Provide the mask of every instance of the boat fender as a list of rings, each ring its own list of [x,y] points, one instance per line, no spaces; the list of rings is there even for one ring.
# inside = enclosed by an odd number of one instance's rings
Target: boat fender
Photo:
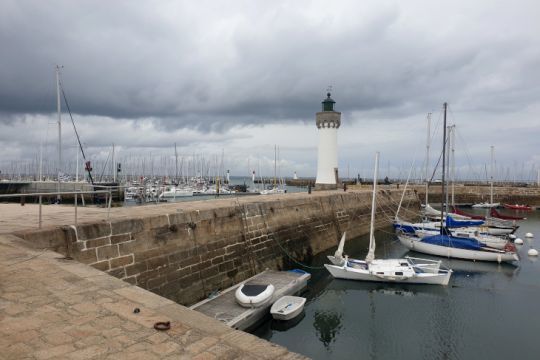
[[[510,243],[507,243],[504,247],[504,251],[507,252],[516,252],[516,248],[514,244]]]

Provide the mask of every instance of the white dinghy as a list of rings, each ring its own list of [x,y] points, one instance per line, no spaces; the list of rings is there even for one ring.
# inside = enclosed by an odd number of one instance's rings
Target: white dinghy
[[[372,201],[369,250],[365,260],[350,259],[342,254],[345,240],[345,233],[342,237],[337,250],[333,256],[327,256],[333,264],[325,264],[326,269],[336,278],[366,281],[390,282],[447,285],[453,270],[441,269],[441,261],[406,257],[403,259],[375,259],[375,248],[374,223],[377,188],[378,162],[379,153],[376,153]]]
[[[275,287],[271,284],[252,284],[242,283],[237,289],[235,293],[235,297],[238,304],[244,307],[253,308],[259,307],[265,304],[270,301],[274,293]]]
[[[274,303],[271,307],[270,312],[273,318],[277,320],[290,320],[298,316],[302,312],[307,298],[295,296],[283,296]]]

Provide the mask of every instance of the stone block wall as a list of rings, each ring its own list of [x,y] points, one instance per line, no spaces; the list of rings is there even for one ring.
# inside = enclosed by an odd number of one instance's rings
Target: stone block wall
[[[493,193],[494,202],[513,204],[527,204],[533,206],[540,206],[540,188],[536,187],[521,187],[499,186],[494,186]],[[456,185],[454,189],[456,203],[460,203],[467,204],[483,202],[490,200],[490,186],[476,186]],[[430,203],[435,204],[440,203],[441,199],[441,185],[434,185],[429,188],[429,198]],[[417,193],[420,199],[424,199],[425,195],[425,186],[412,186]],[[451,191],[449,186],[448,193]]]
[[[114,276],[185,305],[190,305],[216,291],[221,290],[241,281],[267,268],[278,269],[298,267],[295,262],[307,263],[312,256],[337,245],[342,233],[347,230],[349,239],[368,232],[371,207],[371,194],[367,192],[336,193],[290,198],[284,197],[274,201],[253,201],[206,210],[183,212],[180,203],[176,212],[164,215],[96,223],[64,228],[45,235],[43,231],[29,232],[19,235],[38,246],[49,247]],[[378,226],[388,224],[401,196],[401,191],[381,190],[378,200]],[[418,208],[418,200],[411,191],[406,197],[405,206]]]

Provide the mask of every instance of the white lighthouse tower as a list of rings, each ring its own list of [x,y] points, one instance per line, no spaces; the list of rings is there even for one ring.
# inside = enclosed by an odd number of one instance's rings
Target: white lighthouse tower
[[[334,111],[334,106],[335,102],[331,97],[331,95],[329,91],[326,99],[322,101],[322,111],[316,113],[316,123],[319,133],[318,159],[317,166],[316,189],[324,190],[325,189],[333,189],[337,188],[338,178],[338,165],[337,142],[337,131],[341,123],[341,113]]]

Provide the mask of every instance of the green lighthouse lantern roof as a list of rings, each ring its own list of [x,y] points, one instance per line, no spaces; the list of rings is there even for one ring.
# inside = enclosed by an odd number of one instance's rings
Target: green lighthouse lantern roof
[[[329,91],[327,94],[327,98],[322,101],[322,111],[334,111],[334,107],[335,101],[331,98],[331,94]]]

